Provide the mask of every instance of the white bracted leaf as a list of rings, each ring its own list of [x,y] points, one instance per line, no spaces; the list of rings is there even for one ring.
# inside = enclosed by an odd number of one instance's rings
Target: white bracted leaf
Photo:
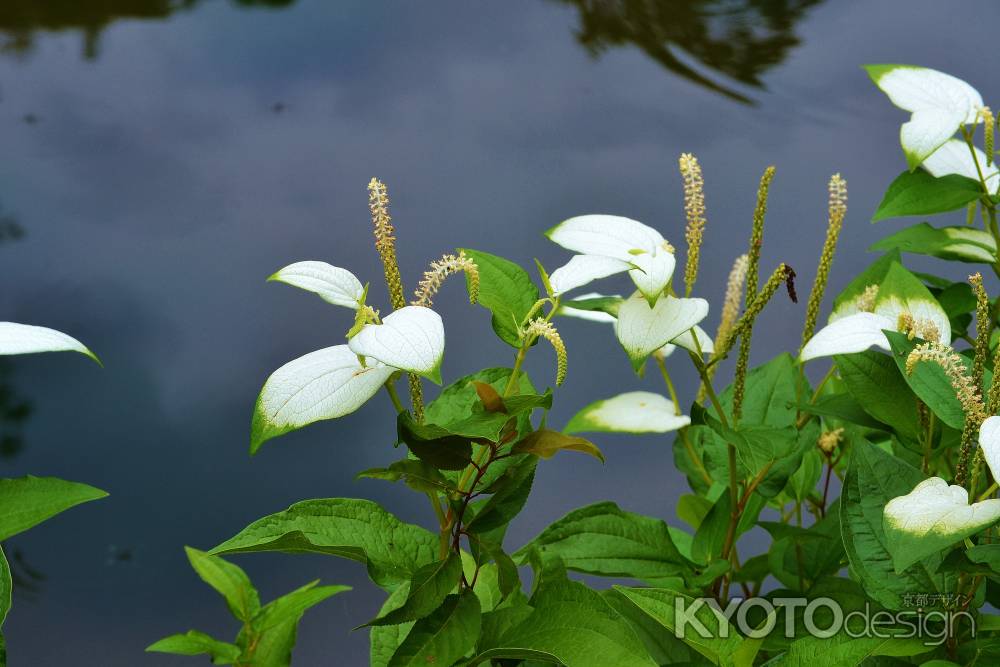
[[[367,360],[363,368],[357,356],[347,345],[336,345],[307,354],[284,365],[275,371],[264,384],[257,401],[252,421],[251,436],[251,453],[255,452],[265,441],[318,421],[337,418],[354,412],[378,391],[395,370],[372,359]]]
[[[983,178],[990,189],[995,190],[1000,170],[995,162],[987,168],[986,155],[979,147],[973,147],[976,157],[974,161],[968,145],[963,141],[956,139],[951,139],[923,161],[923,168],[933,176],[938,178],[954,174],[966,177],[979,182],[979,171],[983,172]],[[979,170],[975,167],[978,161]]]
[[[621,303],[622,299],[619,295],[606,295],[593,292],[577,296],[560,304],[558,314],[564,316],[591,321],[605,323],[615,323],[616,317],[612,314],[603,310],[594,310],[577,307],[576,302],[594,299],[611,300]]]
[[[632,262],[637,268],[630,270],[629,274],[639,291],[643,294],[650,305],[654,305],[663,293],[665,288],[670,282],[676,263],[673,253],[660,246],[652,253],[644,253],[633,256]]]
[[[977,123],[979,109],[983,107],[982,97],[973,87],[960,79],[933,69],[903,65],[874,65],[867,67],[869,74],[878,87],[883,90],[895,105],[912,113],[911,119],[901,127],[900,138],[910,169],[914,169],[952,137],[961,125]]]
[[[267,280],[281,282],[316,294],[329,303],[357,310],[365,289],[356,276],[348,270],[319,261],[302,261],[287,266],[270,276]]]
[[[357,354],[372,358],[395,368],[424,376],[440,385],[440,365],[444,351],[445,339],[443,324],[440,316],[429,308],[418,306],[407,306],[392,313],[383,319],[381,324],[368,324],[348,342],[350,349]]]
[[[99,358],[79,341],[59,331],[50,328],[9,322],[0,322],[0,355],[13,355],[49,352],[73,351],[86,355],[101,365]]]
[[[639,250],[651,253],[662,246],[664,239],[658,231],[640,222],[625,217],[610,215],[592,214],[571,218],[548,230],[545,234],[550,240],[567,249],[580,254],[605,256],[631,262],[635,251]]]
[[[641,294],[636,292],[620,306],[615,329],[616,335],[632,362],[634,368],[638,370],[649,355],[667,343],[672,341],[706,317],[709,309],[708,302],[699,298],[679,298],[668,296],[661,298],[652,309]]]
[[[980,428],[979,437],[979,444],[982,450],[982,454],[992,474],[994,479],[1000,479],[1000,416],[990,416],[983,423]]]
[[[876,313],[860,312],[833,321],[818,331],[806,344],[801,351],[800,360],[805,361],[821,357],[860,352],[876,346],[887,351],[891,349],[882,330],[895,330],[897,325],[894,321]]]
[[[930,555],[938,552],[996,523],[1000,518],[1000,499],[991,499],[968,505],[968,492],[962,487],[955,485],[950,486],[942,479],[935,477],[920,482],[909,494],[889,500],[884,509],[883,522],[886,540],[886,547],[892,556],[895,570],[898,574],[914,563]]]
[[[564,429],[564,433],[595,432],[656,433],[663,433],[680,429],[690,424],[690,417],[680,414],[674,402],[659,394],[643,391],[635,391],[621,394],[609,399],[594,402],[576,414]]]
[[[627,271],[633,267],[630,263],[613,257],[594,255],[574,255],[567,264],[553,271],[549,278],[554,294],[560,295],[596,280]]]
[[[674,351],[678,347],[682,348],[698,355],[699,349],[702,354],[710,354],[714,352],[714,341],[701,327],[696,326],[673,339],[670,343],[657,350],[664,357],[670,356]],[[697,345],[694,339],[697,337]]]

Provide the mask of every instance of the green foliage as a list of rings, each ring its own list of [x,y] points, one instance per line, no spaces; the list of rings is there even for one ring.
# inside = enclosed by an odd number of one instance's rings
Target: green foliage
[[[222,595],[231,613],[242,625],[234,643],[223,642],[196,630],[169,636],[147,647],[146,651],[184,655],[208,655],[214,664],[248,667],[283,667],[291,664],[291,653],[295,643],[298,622],[308,609],[336,594],[351,589],[345,586],[318,586],[316,580],[261,607],[258,593],[243,570],[219,557],[186,546],[189,561],[200,577]]]
[[[830,181],[829,221],[799,350],[757,361],[750,334],[783,284],[794,302],[793,271],[759,266],[771,169],[762,178],[748,257],[736,261],[721,318],[715,340],[704,331],[708,303],[692,292],[693,276],[686,275],[684,299],[671,286],[677,250],[656,228],[612,214],[573,216],[547,232],[550,239],[575,255],[551,273],[535,262],[544,295],[526,270],[501,257],[470,249],[425,273],[415,306],[405,306],[383,186],[374,180],[373,221],[395,310],[381,316],[362,281],[346,270],[319,262],[293,263],[276,277],[356,312],[346,342],[287,363],[270,377],[258,400],[252,438],[255,448],[269,437],[348,414],[384,388],[394,411],[380,439],[399,448],[394,457],[357,477],[403,483],[430,505],[426,527],[405,523],[372,501],[340,498],[305,501],[254,522],[207,554],[189,549],[190,562],[244,626],[232,644],[193,631],[157,642],[150,650],[206,654],[221,664],[287,665],[301,613],[340,588],[309,585],[263,607],[244,572],[217,555],[254,552],[321,553],[358,561],[387,596],[368,623],[371,665],[634,667],[661,665],[899,665],[946,659],[966,666],[1000,659],[1000,618],[982,613],[986,604],[1000,605],[999,498],[1000,394],[991,388],[1000,304],[995,285],[910,271],[901,253],[981,265],[999,275],[996,208],[1000,172],[974,144],[983,105],[978,92],[952,76],[913,66],[876,65],[867,72],[896,105],[913,114],[899,135],[909,169],[890,183],[875,220],[968,209],[970,227],[912,225],[873,245],[881,254],[834,297],[828,325],[817,319],[842,224],[854,224],[846,209],[846,185],[839,175]],[[669,471],[661,471],[664,487],[681,498],[662,515],[681,519],[688,529],[604,501],[571,510],[522,545],[511,545],[507,530],[520,516],[545,514],[532,504],[532,489],[546,483],[545,467],[620,456],[607,433],[673,438],[673,460],[691,488],[681,493]],[[555,348],[560,380],[569,361],[586,378],[588,364],[574,361],[575,348],[552,325],[556,315],[613,324],[606,348],[581,355],[607,354],[620,344],[639,374],[656,364],[663,388],[591,396],[560,433],[547,420],[560,396],[535,388],[522,370],[539,336]],[[425,402],[418,374],[437,380],[445,341],[430,299],[446,276],[461,269],[472,300],[490,311],[498,343],[516,349],[510,367],[488,368],[454,380]],[[818,633],[810,607],[825,599],[844,613],[863,610],[890,615],[883,634],[853,636],[849,625]],[[706,221],[700,169],[691,155],[683,156],[688,254],[697,258]],[[906,633],[902,613],[954,612],[965,618],[934,645]],[[638,290],[631,295],[566,298],[571,289],[626,272]],[[674,384],[673,371],[690,361],[701,387]],[[731,381],[722,362],[739,349]],[[410,373],[408,405],[396,387]],[[519,569],[529,566],[534,572],[526,591]],[[780,600],[799,600],[801,608],[775,609]],[[825,629],[833,618],[827,609],[816,613]]]

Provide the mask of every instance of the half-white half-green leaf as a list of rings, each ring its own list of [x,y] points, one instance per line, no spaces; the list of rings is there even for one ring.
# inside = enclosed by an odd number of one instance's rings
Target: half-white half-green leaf
[[[623,300],[619,295],[605,295],[598,293],[586,293],[560,303],[557,315],[597,322],[612,323],[616,320],[616,314]]]
[[[710,354],[714,352],[714,340],[699,326],[694,326],[690,330],[686,331],[658,350],[658,353],[665,357],[670,356],[678,346],[696,354]]]
[[[883,330],[896,330],[896,323],[884,316],[874,313],[860,312],[835,320],[821,329],[803,346],[800,356],[801,361],[841,354],[848,354],[861,352],[875,346],[887,351],[891,349]]]
[[[592,403],[574,415],[564,429],[564,433],[597,432],[647,433],[663,433],[679,429],[690,424],[690,418],[680,413],[675,403],[662,395],[644,391],[632,391]]]
[[[287,363],[275,371],[264,384],[256,403],[251,428],[251,453],[255,453],[263,443],[270,439],[298,429],[317,421],[337,418],[354,412],[378,391],[396,369],[369,358],[363,368],[355,353],[346,345],[338,345],[313,352]]]
[[[561,295],[571,290],[587,284],[593,281],[630,270],[633,267],[631,263],[612,257],[596,255],[574,255],[568,263],[552,272],[549,277],[549,281],[555,295]]]
[[[336,267],[322,261],[301,261],[285,267],[270,276],[267,280],[284,283],[316,294],[329,303],[353,309],[358,309],[364,290],[360,281],[352,272],[340,267]]]
[[[83,354],[101,364],[97,356],[78,340],[59,331],[44,327],[8,322],[0,322],[0,355],[14,355],[47,352],[73,351]]]
[[[1000,499],[989,499],[969,505],[968,493],[963,487],[948,484],[941,478],[933,477],[919,483],[909,494],[889,500],[884,509],[883,524],[886,540],[886,547],[892,556],[895,572],[900,573],[913,564],[993,525],[1000,519]]]
[[[979,122],[978,112],[983,106],[982,97],[972,86],[958,78],[932,69],[907,65],[870,65],[865,67],[874,82],[890,99],[897,107],[912,112],[911,120],[902,125],[900,132],[901,143],[911,172],[954,135],[961,125]]]
[[[650,307],[643,295],[637,291],[622,303],[615,326],[616,336],[628,355],[634,368],[638,370],[650,354],[662,347],[693,327],[707,316],[709,307],[708,302],[699,298],[680,298],[669,296],[660,299],[655,306]]]
[[[634,256],[632,262],[636,268],[630,270],[629,275],[636,286],[651,306],[657,303],[671,279],[675,268],[676,262],[673,252],[664,246],[655,248],[652,253],[642,253]]]
[[[950,139],[931,155],[925,159],[922,166],[928,173],[938,178],[950,175],[959,175],[980,183],[980,171],[984,180],[991,192],[995,190],[1000,176],[1000,170],[995,162],[988,166],[986,154],[976,146],[971,149],[966,142],[956,139]]]
[[[980,428],[979,437],[979,443],[983,457],[987,464],[995,480],[1000,478],[1000,416],[990,416],[983,423]]]
[[[385,317],[381,324],[367,324],[357,335],[350,339],[348,345],[354,353],[375,359],[389,366],[426,377],[437,384],[441,382],[440,367],[445,345],[445,337],[442,319],[434,310],[420,306],[406,306]]]

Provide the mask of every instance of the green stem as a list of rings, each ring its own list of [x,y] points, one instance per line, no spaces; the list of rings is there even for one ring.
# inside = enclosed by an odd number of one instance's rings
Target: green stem
[[[402,404],[394,385],[396,379],[391,377],[384,385],[387,392],[397,413],[402,413],[405,409]]]

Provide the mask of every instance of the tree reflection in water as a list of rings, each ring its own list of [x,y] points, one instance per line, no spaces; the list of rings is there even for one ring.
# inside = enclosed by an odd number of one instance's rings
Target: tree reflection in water
[[[207,0],[1,0],[0,5],[0,51],[21,55],[29,53],[34,47],[38,32],[80,31],[83,36],[83,57],[94,60],[99,54],[100,35],[105,28],[119,20],[165,20],[175,13],[208,4]],[[229,0],[233,6],[249,8],[281,8],[293,5],[296,0]]]
[[[762,89],[761,74],[782,62],[800,41],[794,30],[806,11],[823,0],[557,0],[578,8],[580,23],[577,36],[580,43],[595,56],[613,47],[634,45],[674,74],[740,102],[754,104],[752,99],[684,62],[686,57],[739,83]]]

